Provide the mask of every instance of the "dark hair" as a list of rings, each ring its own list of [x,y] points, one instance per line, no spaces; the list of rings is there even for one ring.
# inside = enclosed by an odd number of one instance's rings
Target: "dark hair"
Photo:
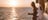
[[[33,2],[32,1],[31,5],[34,9],[35,6],[35,3]]]

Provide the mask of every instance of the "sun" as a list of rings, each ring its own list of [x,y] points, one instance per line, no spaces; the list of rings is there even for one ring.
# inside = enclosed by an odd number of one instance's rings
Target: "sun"
[[[9,0],[8,2],[9,6],[14,7],[18,5],[19,4],[18,1],[14,0]]]

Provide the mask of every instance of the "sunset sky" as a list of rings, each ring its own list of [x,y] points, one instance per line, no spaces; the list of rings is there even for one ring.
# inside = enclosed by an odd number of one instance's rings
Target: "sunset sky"
[[[0,0],[0,7],[30,7],[31,5],[32,0]]]

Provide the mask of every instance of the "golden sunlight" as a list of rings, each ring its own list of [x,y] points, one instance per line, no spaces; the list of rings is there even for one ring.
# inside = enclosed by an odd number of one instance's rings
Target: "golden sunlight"
[[[0,7],[31,7],[31,5],[30,5],[32,1],[33,0],[0,0]]]

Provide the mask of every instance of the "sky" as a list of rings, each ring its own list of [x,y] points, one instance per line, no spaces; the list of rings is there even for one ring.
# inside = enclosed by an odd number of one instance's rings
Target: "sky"
[[[31,2],[34,0],[0,0],[0,7],[31,7]]]

